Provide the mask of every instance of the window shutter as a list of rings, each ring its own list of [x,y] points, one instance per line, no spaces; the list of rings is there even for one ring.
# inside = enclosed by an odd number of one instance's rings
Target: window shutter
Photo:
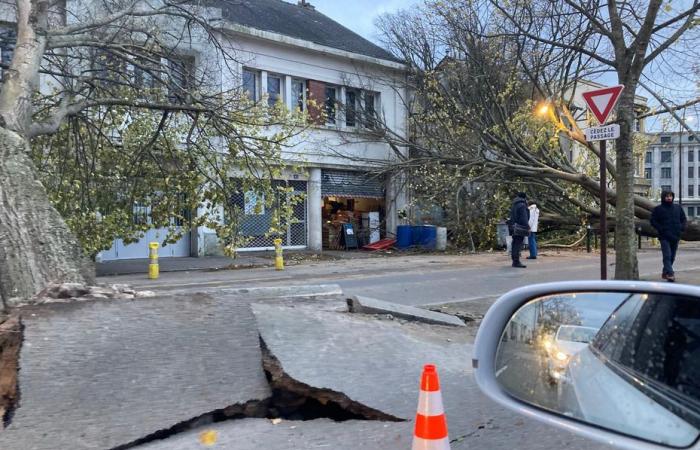
[[[314,104],[308,103],[308,112],[312,123],[319,125],[323,125],[325,122],[324,116],[325,100],[325,90],[326,86],[325,83],[313,80],[307,80],[308,99]]]

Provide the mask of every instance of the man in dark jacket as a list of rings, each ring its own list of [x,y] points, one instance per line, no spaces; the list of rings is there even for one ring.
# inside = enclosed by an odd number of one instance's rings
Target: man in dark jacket
[[[675,196],[673,192],[665,191],[661,195],[662,203],[654,208],[650,222],[653,227],[658,231],[663,257],[663,263],[662,278],[671,282],[675,281],[673,266],[681,233],[686,228],[686,216],[681,206],[673,203]]]
[[[518,192],[512,204],[510,212],[510,218],[513,228],[513,236],[511,251],[512,267],[525,268],[526,266],[520,262],[520,254],[524,238],[528,235],[529,227],[529,213],[527,203],[527,198],[525,192]]]

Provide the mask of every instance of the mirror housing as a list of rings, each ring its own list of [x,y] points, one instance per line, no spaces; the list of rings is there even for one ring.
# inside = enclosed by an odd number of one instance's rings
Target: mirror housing
[[[666,296],[671,295],[697,298],[700,303],[700,288],[691,286],[663,283],[620,281],[572,281],[533,285],[511,291],[497,300],[488,311],[479,328],[474,347],[473,364],[476,381],[483,392],[498,403],[518,413],[606,444],[625,449],[655,450],[677,448],[651,442],[638,437],[626,435],[601,426],[575,419],[562,413],[558,413],[540,406],[534,402],[517,398],[497,379],[497,360],[499,349],[502,343],[507,341],[505,331],[518,311],[531,301],[559,295],[583,293],[654,294]],[[531,333],[527,336],[519,338],[524,345],[532,340]],[[696,438],[694,443],[685,448],[700,449],[700,444]],[[532,346],[541,345],[546,346],[547,342],[528,344]]]

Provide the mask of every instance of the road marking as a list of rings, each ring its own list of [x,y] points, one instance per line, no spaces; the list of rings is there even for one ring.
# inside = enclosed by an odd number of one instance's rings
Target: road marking
[[[284,276],[272,279],[269,277],[259,278],[241,279],[219,280],[203,281],[191,283],[187,283],[173,284],[173,283],[153,285],[150,284],[134,285],[140,288],[155,289],[171,289],[195,286],[195,287],[202,286],[222,285],[243,283],[263,281],[269,282],[280,281],[286,281],[295,277],[289,276]]]
[[[495,373],[495,376],[496,378],[500,376],[508,367],[507,365],[505,366],[504,366]]]

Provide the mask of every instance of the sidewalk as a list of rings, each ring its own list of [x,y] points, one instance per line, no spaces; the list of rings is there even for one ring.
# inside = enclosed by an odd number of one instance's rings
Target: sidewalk
[[[233,270],[274,266],[275,251],[260,251],[258,252],[241,252],[235,259],[224,256],[190,257],[177,257],[159,258],[160,272]],[[321,252],[315,252],[308,250],[288,250],[284,252],[285,265],[296,265],[308,262],[350,260],[418,254],[423,253],[410,251],[402,252],[395,251],[387,252],[380,251],[376,252],[359,250],[344,251],[340,250],[325,250]],[[97,276],[126,275],[148,273],[149,258],[139,258],[99,262],[95,264]]]

